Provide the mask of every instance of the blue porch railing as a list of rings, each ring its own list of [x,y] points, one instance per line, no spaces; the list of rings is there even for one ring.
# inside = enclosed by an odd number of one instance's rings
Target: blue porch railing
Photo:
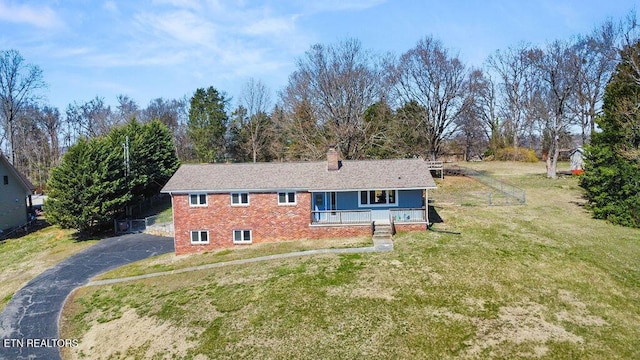
[[[426,210],[423,208],[415,208],[413,209],[390,209],[389,214],[391,222],[395,223],[418,222],[426,222]]]
[[[316,210],[311,212],[311,223],[314,224],[340,225],[345,224],[370,224],[373,220],[371,210],[368,209],[364,210],[345,210],[323,211]],[[415,222],[426,222],[426,210],[423,208],[404,208],[402,209],[388,209],[388,219],[392,222],[398,223]]]
[[[311,218],[312,224],[371,224],[371,210],[337,210],[335,211],[312,211]]]

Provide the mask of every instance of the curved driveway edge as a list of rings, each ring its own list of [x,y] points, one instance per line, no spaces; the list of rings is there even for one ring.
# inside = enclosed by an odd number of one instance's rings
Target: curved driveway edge
[[[64,302],[72,290],[87,283],[89,279],[99,274],[117,267],[149,257],[174,251],[174,243],[172,238],[163,237],[146,234],[133,234],[101,240],[96,244],[66,259],[37,276],[15,294],[0,315],[0,359],[60,359],[59,347],[42,345],[53,345],[46,339],[59,339],[58,321]],[[30,347],[26,347],[28,339],[37,340]],[[25,347],[19,347],[18,340],[24,342]]]

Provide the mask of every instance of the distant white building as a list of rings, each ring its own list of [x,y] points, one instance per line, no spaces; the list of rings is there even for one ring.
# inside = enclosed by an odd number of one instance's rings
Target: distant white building
[[[582,171],[583,169],[583,160],[584,150],[580,147],[577,148],[572,150],[569,155],[570,155],[570,169],[572,172],[575,171]]]

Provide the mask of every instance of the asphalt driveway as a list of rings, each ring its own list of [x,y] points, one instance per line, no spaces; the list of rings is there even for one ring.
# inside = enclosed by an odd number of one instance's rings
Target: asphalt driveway
[[[0,359],[60,359],[59,348],[55,345],[61,345],[65,341],[56,341],[47,339],[59,339],[58,320],[65,300],[72,290],[87,283],[89,279],[101,273],[126,264],[149,257],[174,251],[173,239],[145,234],[134,234],[100,240],[97,244],[74,255],[55,266],[48,269],[32,280],[15,294],[0,315]]]

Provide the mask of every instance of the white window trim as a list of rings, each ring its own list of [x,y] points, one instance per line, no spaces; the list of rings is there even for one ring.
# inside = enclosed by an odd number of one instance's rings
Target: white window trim
[[[253,239],[253,237],[252,230],[248,229],[237,229],[232,231],[232,239],[234,244],[251,244]],[[237,232],[240,232],[243,239],[244,240],[236,240],[236,236],[235,236]],[[249,239],[247,240],[244,239],[244,234],[247,230],[249,233]]]
[[[209,232],[208,230],[192,230],[189,235],[191,244],[195,245],[208,244],[209,244],[210,239]],[[193,233],[198,233],[198,237],[199,241],[194,242],[193,239]],[[206,241],[202,241],[202,233],[206,233],[207,239]]]
[[[372,191],[376,191],[380,190],[383,191],[387,191],[387,201],[389,197],[389,191],[394,191],[395,193],[395,202],[393,203],[379,204],[363,204],[361,201],[361,193],[363,190],[357,192],[358,200],[358,207],[362,207],[366,208],[371,207],[398,207],[399,201],[399,191],[396,189],[375,189],[371,190],[365,190],[367,194],[367,198],[370,202],[369,196],[369,192]]]
[[[297,205],[297,192],[293,191],[280,191],[277,193],[278,205],[281,206],[292,206]],[[280,202],[280,194],[286,194],[286,202]],[[293,202],[289,202],[289,196],[287,195],[291,194],[292,192],[294,195],[294,200]]]
[[[250,204],[250,196],[248,192],[235,192],[230,194],[230,200],[231,206],[249,206]],[[233,202],[233,197],[234,195],[238,195],[238,198],[240,202],[236,203]],[[246,194],[247,198],[247,202],[245,203],[242,202],[242,195],[245,194]]]
[[[188,198],[189,206],[192,207],[207,207],[208,205],[208,197],[207,193],[190,193],[188,194]],[[191,203],[191,197],[194,196],[194,195],[198,197],[198,204],[195,204]],[[205,202],[206,203],[202,204],[199,203],[201,194],[205,196]]]

